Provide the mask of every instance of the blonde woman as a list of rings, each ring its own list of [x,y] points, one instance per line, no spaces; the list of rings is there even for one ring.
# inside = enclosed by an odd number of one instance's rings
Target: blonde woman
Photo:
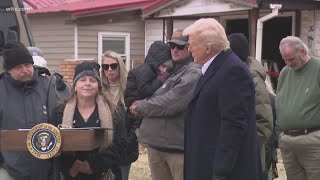
[[[127,80],[127,71],[124,63],[123,60],[119,54],[115,52],[111,51],[106,51],[103,56],[102,67],[101,75],[105,91],[104,91],[108,98],[117,106],[120,102],[125,108],[123,94],[126,86]]]
[[[126,130],[120,133],[127,138],[128,147],[126,152],[121,158],[120,167],[122,176],[122,180],[128,180],[131,163],[137,160],[138,156],[138,144],[137,139],[135,134],[135,130],[137,126],[134,121],[127,121],[126,114],[126,107],[124,101],[124,92],[126,87],[127,81],[127,71],[123,60],[119,54],[115,52],[111,51],[106,51],[103,56],[102,65],[102,71],[101,75],[103,83],[104,88],[105,88],[104,92],[107,98],[111,100],[113,104],[117,107],[116,110],[119,115],[119,120],[126,124]]]

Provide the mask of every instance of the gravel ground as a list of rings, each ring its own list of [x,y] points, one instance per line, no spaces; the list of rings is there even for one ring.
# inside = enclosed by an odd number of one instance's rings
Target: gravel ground
[[[149,167],[148,162],[147,150],[141,146],[139,148],[139,156],[138,160],[131,165],[130,173],[129,176],[129,180],[151,180],[151,175]],[[278,161],[277,165],[278,173],[279,177],[273,180],[287,180],[284,167],[282,158],[280,150],[279,149],[277,150],[278,154]]]
[[[147,150],[144,148],[140,146],[139,151],[139,157],[137,161],[133,163],[132,163],[129,176],[129,180],[151,180],[151,175],[148,163],[148,159]]]
[[[280,149],[277,149],[277,155],[278,161],[277,166],[278,174],[278,178],[274,179],[275,180],[287,180],[286,174],[284,166],[282,157]]]

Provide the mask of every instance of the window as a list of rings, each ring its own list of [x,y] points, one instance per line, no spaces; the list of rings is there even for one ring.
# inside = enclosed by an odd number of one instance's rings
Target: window
[[[102,56],[105,51],[110,50],[117,52],[119,54],[120,54],[124,61],[127,69],[129,70],[130,68],[130,34],[128,33],[114,33],[100,32],[99,35],[99,48],[98,46],[99,52],[99,56],[98,54],[99,59],[98,60],[101,65],[102,61]]]
[[[2,47],[4,46],[5,42],[12,40],[18,40],[19,42],[18,22],[16,17],[16,13],[14,10],[12,1],[7,0],[3,2],[5,3],[0,3],[2,4],[0,7],[0,55],[2,52]]]

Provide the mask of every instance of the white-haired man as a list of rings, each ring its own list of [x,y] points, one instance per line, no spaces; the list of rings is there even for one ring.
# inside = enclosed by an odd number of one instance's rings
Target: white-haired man
[[[279,46],[280,52],[287,66],[283,68],[280,74],[277,87],[276,106],[276,116],[279,127],[283,131],[279,137],[279,145],[283,158],[288,180],[318,180],[320,176],[320,120],[319,122],[320,112],[320,59],[309,55],[307,46],[297,37],[289,36],[283,39],[282,39]]]
[[[261,180],[261,167],[259,155],[255,119],[255,93],[254,84],[250,72],[247,67],[229,48],[229,43],[224,28],[214,19],[208,18],[198,20],[193,24],[184,30],[184,35],[189,35],[189,46],[188,50],[191,52],[195,62],[202,65],[202,75],[196,87],[186,115],[185,134],[185,169],[184,176],[185,180],[193,180],[197,179],[206,180]]]

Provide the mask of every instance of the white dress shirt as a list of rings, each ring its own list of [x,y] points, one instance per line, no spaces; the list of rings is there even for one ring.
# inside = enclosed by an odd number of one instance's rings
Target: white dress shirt
[[[210,65],[215,58],[221,51],[219,52],[208,61],[203,65],[201,71],[202,69],[202,75],[204,75]]]

